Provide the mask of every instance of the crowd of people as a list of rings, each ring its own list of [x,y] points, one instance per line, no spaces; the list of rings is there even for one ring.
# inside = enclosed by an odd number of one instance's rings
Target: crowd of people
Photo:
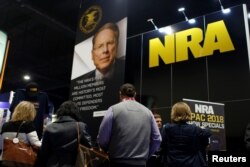
[[[102,96],[104,106],[99,106],[100,109],[107,109],[105,114],[99,127],[97,142],[101,150],[109,155],[109,167],[203,167],[207,166],[206,151],[211,133],[209,129],[199,127],[188,123],[191,119],[191,110],[187,103],[183,102],[178,102],[173,105],[171,111],[171,122],[163,125],[162,119],[160,115],[153,112],[149,109],[135,100],[136,92],[134,85],[128,83],[121,85],[123,82],[125,62],[123,57],[118,57],[119,29],[117,25],[113,23],[105,23],[95,34],[92,41],[92,59],[96,68],[75,80],[83,80],[87,78],[91,78],[95,81],[103,80],[106,86]],[[42,111],[43,106],[47,106],[47,98],[43,94],[39,93],[37,85],[30,85],[24,92],[20,91],[21,96],[15,96],[13,106],[14,110],[10,121],[5,123],[2,127],[1,132],[2,138],[14,139],[17,131],[19,131],[19,140],[37,147],[40,147],[35,165],[38,167],[73,167],[75,166],[79,143],[91,149],[94,147],[86,125],[81,120],[79,109],[75,102],[69,101],[62,103],[56,113],[57,120],[43,128],[43,115],[49,113]],[[246,131],[245,140],[247,149],[249,150],[250,134],[250,123]],[[34,103],[34,97],[29,94],[35,92],[35,100],[39,100],[39,103]],[[40,106],[35,106],[35,104],[40,104]],[[110,106],[108,110],[105,106]]]
[[[92,61],[97,68],[76,79],[83,80],[87,78],[93,78],[94,81],[104,80],[106,86],[103,98],[106,104],[111,105],[107,110],[100,125],[97,140],[100,150],[108,154],[110,167],[207,167],[206,149],[209,144],[210,130],[188,123],[191,119],[191,110],[187,103],[183,102],[177,102],[172,106],[170,116],[171,122],[163,124],[162,117],[158,114],[153,112],[149,109],[135,100],[136,92],[134,85],[128,83],[121,85],[123,83],[124,69],[125,64],[124,57],[118,57],[117,53],[118,49],[119,33],[119,29],[117,25],[112,23],[107,23],[97,31],[93,38],[92,45]],[[91,149],[94,147],[86,124],[81,121],[79,107],[73,101],[67,101],[61,104],[56,113],[57,120],[43,128],[43,112],[37,112],[31,97],[26,93],[30,91],[28,88],[25,93],[21,92],[22,96],[15,99],[12,106],[14,109],[10,120],[3,125],[1,131],[2,138],[14,139],[18,130],[19,134],[18,139],[28,144],[39,147],[37,160],[34,166],[41,167],[73,167],[75,166],[79,143]],[[246,148],[250,153],[250,124],[246,128],[245,138]],[[47,104],[46,97],[41,96],[40,101]],[[110,96],[111,92],[115,92],[119,90],[119,94]],[[120,98],[120,102],[114,103]],[[32,85],[32,89],[37,85]],[[0,160],[3,157],[1,153]]]
[[[189,106],[183,102],[179,102],[173,105],[171,112],[171,123],[167,123],[162,126],[162,120],[160,114],[154,114],[146,107],[135,100],[136,92],[135,88],[132,84],[126,83],[121,86],[119,92],[120,102],[109,107],[100,125],[97,139],[101,150],[109,155],[109,163],[111,167],[146,167],[155,166],[159,167],[163,166],[172,167],[201,167],[206,166],[206,159],[202,156],[203,140],[207,140],[212,133],[208,129],[203,129],[197,126],[188,123],[191,119],[191,111]],[[61,104],[56,113],[57,117],[56,121],[46,126],[44,130],[42,140],[39,140],[33,121],[35,117],[36,111],[33,104],[27,101],[21,101],[15,108],[11,120],[3,125],[1,132],[2,138],[14,138],[17,131],[21,124],[24,124],[20,129],[20,139],[27,143],[40,147],[35,166],[42,167],[71,167],[75,166],[78,147],[78,142],[87,147],[92,149],[91,137],[88,132],[87,125],[81,121],[78,105],[71,101],[67,101]],[[77,122],[79,123],[80,131],[80,142],[77,138]]]

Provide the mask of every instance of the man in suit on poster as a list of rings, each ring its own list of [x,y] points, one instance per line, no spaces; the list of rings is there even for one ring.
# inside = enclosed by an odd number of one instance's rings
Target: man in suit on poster
[[[124,60],[120,59],[117,58],[117,53],[119,37],[119,30],[117,25],[112,23],[107,23],[97,31],[97,32],[94,36],[92,42],[93,46],[92,51],[92,59],[96,67],[97,68],[89,73],[89,74],[93,76],[95,76],[95,80],[105,79],[109,79],[117,77],[123,77],[119,74],[122,74],[122,70],[124,65]]]
[[[124,78],[125,56],[118,58],[117,51],[118,53],[119,33],[119,29],[117,25],[113,23],[106,23],[96,32],[92,40],[92,49],[91,53],[93,62],[96,68],[93,70],[77,78],[76,80],[84,80],[88,79],[92,81],[91,83],[95,83],[99,81],[103,81],[105,88],[102,95],[102,106],[100,103],[98,109],[107,109],[107,107],[119,101],[119,93],[118,95],[119,87],[123,84]]]

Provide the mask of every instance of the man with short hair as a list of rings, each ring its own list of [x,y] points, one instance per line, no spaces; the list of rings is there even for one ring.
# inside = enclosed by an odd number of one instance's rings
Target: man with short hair
[[[119,37],[119,30],[117,25],[112,23],[107,23],[102,27],[100,28],[94,36],[92,42],[93,46],[92,51],[92,59],[96,67],[95,74],[95,79],[98,80],[105,78],[106,79],[111,78],[113,74],[114,75],[116,71],[113,70],[119,70],[119,66],[115,69],[116,62],[117,63],[121,63],[117,56]]]
[[[153,116],[152,112],[147,108],[135,100],[136,93],[135,89],[133,85],[127,83],[120,87],[120,102],[110,107],[106,113],[99,128],[98,141],[101,148],[109,153],[110,162],[112,167],[145,167],[147,159],[156,151],[158,150],[161,142],[161,137],[160,133]]]
[[[162,167],[164,166],[162,162],[161,147],[158,151],[157,149],[157,153],[156,151],[155,154],[154,154],[148,159],[146,167]],[[162,126],[162,119],[160,114],[154,113],[153,114],[154,118],[158,128],[159,128],[160,133],[161,132]]]
[[[153,114],[157,125],[159,129],[160,131],[162,127],[162,120],[161,115],[155,113]]]

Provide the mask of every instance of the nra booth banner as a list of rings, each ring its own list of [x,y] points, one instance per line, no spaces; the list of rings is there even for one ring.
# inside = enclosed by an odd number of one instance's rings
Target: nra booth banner
[[[76,102],[80,109],[80,113],[83,119],[89,126],[91,130],[93,138],[95,138],[102,117],[108,108],[115,103],[119,102],[119,88],[124,82],[126,46],[127,30],[126,1],[98,0],[93,0],[89,1],[84,1],[81,6],[79,15],[76,40],[72,69],[71,82],[71,90],[70,94],[72,101]]]
[[[242,130],[246,124],[240,124],[237,122],[249,122],[249,110],[242,111],[238,109],[243,107],[248,109],[249,103],[246,99],[250,99],[250,79],[249,56],[249,32],[247,12],[247,6],[244,4],[228,8],[230,12],[226,13],[220,10],[194,18],[195,22],[185,21],[163,27],[158,26],[159,30],[154,30],[135,36],[128,37],[127,41],[126,64],[126,79],[135,84],[138,92],[138,99],[153,111],[159,113],[163,118],[163,123],[170,122],[170,113],[172,105],[184,98],[191,99],[196,99],[202,101],[210,101],[225,104],[226,120],[231,123],[225,124],[227,137],[242,136]],[[157,24],[157,18],[154,19]]]
[[[203,128],[208,128],[212,131],[212,135],[210,138],[208,150],[213,151],[225,151],[226,149],[226,142],[225,125],[224,104],[204,101],[195,100],[191,99],[183,99],[183,101],[187,103],[189,105],[192,112],[191,121],[188,123],[193,124]]]
[[[107,108],[111,105],[119,101],[118,92],[119,87],[124,81],[132,83],[136,86],[137,92],[137,100],[144,104],[154,112],[159,112],[167,123],[169,120],[171,106],[177,101],[181,101],[184,97],[188,99],[196,99],[202,101],[211,101],[221,103],[242,99],[249,99],[250,86],[249,49],[249,32],[246,5],[242,5],[231,7],[229,13],[225,13],[221,10],[208,14],[194,18],[194,22],[185,21],[126,38],[127,24],[131,27],[136,25],[129,24],[132,17],[127,17],[126,1],[98,0],[84,2],[80,10],[72,70],[71,83],[71,99],[80,106],[80,112],[85,122],[90,126],[93,137],[96,137],[100,122]],[[111,64],[116,70],[111,70],[107,76],[111,76],[117,70],[120,74],[115,79],[105,80],[96,60],[103,56],[97,56],[97,51],[102,51],[106,48],[103,42],[95,43],[99,37],[93,38],[106,23],[116,23],[120,32],[119,39],[106,41],[106,46],[112,46],[115,51],[115,60]],[[228,117],[236,114],[228,111]],[[229,124],[228,126],[238,126]]]
[[[195,22],[191,23],[187,21],[165,27],[143,34],[142,38],[142,51],[140,51],[142,64],[141,67],[141,76],[139,81],[141,95],[153,98],[155,102],[153,108],[159,108],[171,106],[173,102],[180,100],[184,97],[192,99],[197,99],[207,101],[221,101],[230,100],[236,98],[243,98],[248,96],[250,90],[249,83],[250,68],[249,67],[249,33],[247,16],[246,11],[246,5],[230,8],[232,12],[225,14],[221,11],[194,18]],[[128,51],[133,49],[130,45]],[[134,39],[130,39],[132,42]]]

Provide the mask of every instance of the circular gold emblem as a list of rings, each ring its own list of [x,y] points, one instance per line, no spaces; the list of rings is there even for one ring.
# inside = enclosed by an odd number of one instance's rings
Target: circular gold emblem
[[[84,33],[88,33],[92,32],[95,28],[97,24],[98,24],[102,17],[102,9],[98,6],[92,6],[86,10],[80,19],[80,30]]]

